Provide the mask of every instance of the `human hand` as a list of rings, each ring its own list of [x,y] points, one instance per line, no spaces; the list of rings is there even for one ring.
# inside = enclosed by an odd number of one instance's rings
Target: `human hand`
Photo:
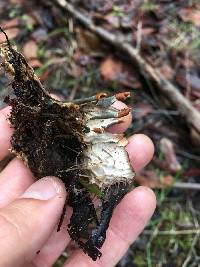
[[[15,158],[7,166],[0,174],[0,267],[49,267],[53,265],[70,241],[69,235],[67,233],[67,226],[71,212],[70,207],[68,210],[60,232],[56,231],[58,223],[66,197],[66,192],[63,183],[58,179],[54,177],[48,177],[36,181],[30,171],[20,160]],[[149,189],[145,187],[138,187],[131,192],[127,194],[116,208],[107,231],[107,235],[106,240],[101,250],[102,254],[101,259],[94,262],[79,249],[75,250],[66,262],[63,267],[93,267],[97,266],[108,267],[114,266],[141,232],[152,215],[155,208],[156,202],[154,193]],[[151,160],[154,149],[151,140],[147,137],[141,134],[136,134],[129,138],[129,143],[127,149],[132,164],[136,172],[145,166]],[[12,130],[9,125],[7,119],[9,112],[9,107],[0,111],[0,161],[7,155],[10,144],[9,140],[12,134]],[[131,122],[131,117],[129,114],[123,123],[111,127],[110,131],[115,132],[124,132]],[[123,104],[118,102],[118,108],[124,108]]]

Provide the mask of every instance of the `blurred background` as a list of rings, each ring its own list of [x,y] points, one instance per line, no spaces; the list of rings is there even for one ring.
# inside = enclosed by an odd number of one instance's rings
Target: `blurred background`
[[[154,189],[158,203],[156,211],[151,221],[137,241],[132,245],[117,267],[169,267],[173,266],[194,267],[200,266],[200,124],[200,2],[196,0],[162,0],[158,1],[148,0],[73,0],[65,2],[65,0],[34,1],[16,0],[0,0],[0,24],[12,41],[24,55],[48,90],[63,99],[70,100],[77,98],[90,96],[102,91],[111,94],[130,90],[132,96],[127,103],[132,109],[133,121],[126,134],[143,133],[152,138],[156,148],[153,160],[145,170],[138,174],[135,180],[135,185],[145,185]],[[3,99],[9,90],[8,81],[0,71],[0,108],[4,106]],[[54,267],[59,267],[69,254],[74,245],[72,243],[70,249],[61,256]],[[0,42],[6,41],[4,35],[0,33]],[[109,37],[115,37],[115,42],[111,44]],[[95,26],[92,32],[89,30],[92,22]],[[124,49],[123,44],[127,44],[128,49]]]

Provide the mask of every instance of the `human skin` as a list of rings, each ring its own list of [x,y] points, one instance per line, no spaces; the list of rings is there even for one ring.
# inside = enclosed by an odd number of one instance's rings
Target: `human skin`
[[[67,233],[67,226],[71,212],[70,208],[67,209],[67,214],[60,232],[57,233],[56,228],[60,217],[67,193],[63,184],[57,177],[46,177],[36,181],[31,172],[20,159],[14,158],[0,174],[0,267],[51,267],[70,242],[69,236]],[[120,259],[142,231],[154,212],[156,204],[155,196],[152,190],[146,187],[140,186],[127,194],[116,208],[107,231],[107,235],[106,240],[101,250],[103,255],[100,259],[94,262],[79,249],[75,249],[69,259],[64,263],[63,267],[109,267],[115,266]],[[129,138],[129,143],[126,148],[132,165],[137,172],[147,165],[153,156],[154,149],[152,141],[146,136],[142,134],[136,134]],[[6,107],[0,111],[0,161],[6,156],[10,147],[10,139],[12,132],[8,119],[10,108]],[[120,125],[111,127],[108,131],[117,132],[124,132],[128,127],[132,119],[129,114]],[[117,108],[123,108],[125,104],[117,103]]]

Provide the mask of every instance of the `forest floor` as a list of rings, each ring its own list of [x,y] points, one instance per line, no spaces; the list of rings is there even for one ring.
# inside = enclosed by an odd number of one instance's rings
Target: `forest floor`
[[[128,103],[132,110],[134,122],[127,131],[127,135],[135,133],[143,133],[148,135],[153,141],[155,145],[155,154],[151,164],[136,176],[136,185],[145,185],[154,189],[157,196],[157,209],[151,221],[142,234],[129,250],[117,267],[169,267],[173,266],[194,267],[200,266],[200,139],[200,135],[188,121],[187,117],[182,114],[181,106],[177,107],[168,95],[164,95],[152,77],[144,75],[142,67],[138,67],[128,55],[104,40],[102,41],[95,33],[90,31],[73,18],[68,12],[60,7],[58,3],[66,1],[53,0],[49,1],[0,0],[0,24],[26,58],[48,90],[64,99],[71,100],[75,98],[91,96],[98,92],[106,92],[110,94],[117,92],[129,91],[133,94]],[[130,44],[146,62],[160,73],[190,104],[200,114],[200,4],[198,0],[166,1],[140,0],[70,0],[71,5],[87,18],[88,16],[99,27]],[[8,93],[5,87],[5,82],[0,73],[0,92],[1,100]],[[64,253],[55,266],[59,267],[68,253]],[[0,42],[4,42],[4,37],[1,33]],[[4,102],[0,101],[0,108]]]

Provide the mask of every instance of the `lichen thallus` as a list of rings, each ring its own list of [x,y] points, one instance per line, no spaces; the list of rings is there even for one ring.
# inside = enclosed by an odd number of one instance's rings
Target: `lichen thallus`
[[[47,176],[58,176],[64,183],[69,194],[66,203],[72,207],[73,211],[68,228],[69,235],[78,245],[86,253],[94,260],[101,256],[100,249],[105,241],[107,229],[114,209],[123,197],[129,190],[135,174],[131,166],[125,147],[128,141],[122,134],[114,134],[106,131],[107,127],[121,122],[130,111],[128,107],[119,111],[112,106],[117,100],[124,101],[131,94],[127,92],[121,93],[108,97],[104,92],[88,98],[65,102],[54,100],[44,88],[23,56],[12,47],[5,32],[1,29],[6,36],[7,42],[0,44],[0,65],[12,78],[11,84],[13,89],[14,97],[7,96],[4,101],[11,106],[12,110],[9,119],[14,130],[11,140],[12,147],[11,152],[24,161],[38,179]],[[64,208],[58,228],[60,228],[65,214]]]

